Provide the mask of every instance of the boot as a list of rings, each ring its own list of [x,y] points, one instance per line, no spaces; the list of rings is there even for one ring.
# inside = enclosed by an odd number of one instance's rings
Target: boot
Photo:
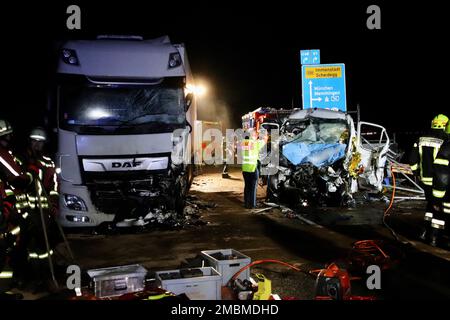
[[[440,230],[436,229],[433,229],[431,233],[430,241],[430,245],[434,247],[437,247],[438,245],[440,233]]]
[[[421,233],[419,237],[422,241],[427,242],[429,239],[431,233],[431,223],[429,220],[425,220],[424,218],[422,225],[422,229]]]
[[[438,246],[438,239],[436,235],[434,235],[431,237],[430,244],[431,246],[436,247]]]
[[[426,242],[428,237],[428,228],[424,227],[422,230],[422,232],[419,237],[421,240]]]

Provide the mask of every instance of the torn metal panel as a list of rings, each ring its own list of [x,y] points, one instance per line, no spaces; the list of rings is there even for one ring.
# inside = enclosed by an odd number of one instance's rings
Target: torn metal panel
[[[381,191],[386,169],[385,167],[390,143],[390,140],[385,128],[376,124],[365,122],[361,122],[358,124],[357,145],[358,149],[361,154],[361,160],[360,164],[364,169],[358,179],[360,187],[371,189],[375,188],[376,190]],[[362,133],[370,131],[374,133],[377,138],[373,143],[366,140],[363,140]]]
[[[296,206],[304,206],[310,204],[329,204],[354,206],[355,202],[352,195],[362,187],[377,191],[381,190],[384,177],[387,151],[389,147],[389,139],[384,128],[374,124],[361,122],[356,131],[353,119],[347,114],[335,111],[307,109],[295,112],[282,124],[280,132],[279,147],[281,151],[278,172],[268,178],[268,199],[274,201],[281,201],[285,200]],[[381,136],[376,145],[363,145],[361,134],[361,126],[368,127],[375,127],[381,131]]]

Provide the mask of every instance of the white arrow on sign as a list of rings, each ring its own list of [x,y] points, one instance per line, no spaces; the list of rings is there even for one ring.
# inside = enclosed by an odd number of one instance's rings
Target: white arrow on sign
[[[310,94],[310,108],[313,108],[313,101],[317,101],[321,102],[322,101],[321,97],[317,98],[313,98],[312,95],[312,82],[311,80],[307,83],[309,84]]]

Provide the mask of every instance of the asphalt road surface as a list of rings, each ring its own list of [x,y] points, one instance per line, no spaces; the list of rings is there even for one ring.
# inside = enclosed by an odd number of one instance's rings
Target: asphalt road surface
[[[367,274],[360,274],[361,279],[352,282],[352,293],[374,296],[380,299],[450,299],[450,251],[446,248],[434,248],[417,240],[424,207],[422,202],[404,202],[395,204],[387,221],[393,227],[401,241],[396,241],[392,234],[381,222],[386,203],[378,201],[368,203],[352,209],[325,208],[304,210],[302,219],[284,213],[279,209],[264,210],[256,209],[251,210],[243,208],[243,179],[239,168],[232,168],[229,179],[221,178],[221,167],[208,167],[195,179],[190,192],[201,200],[215,203],[217,207],[200,210],[201,219],[208,224],[196,226],[187,226],[180,230],[155,230],[135,233],[96,235],[85,233],[68,234],[68,237],[77,262],[84,271],[89,269],[139,263],[151,271],[176,269],[192,260],[203,250],[233,248],[251,257],[252,261],[262,259],[277,259],[297,266],[306,271],[322,268],[328,263],[335,261],[345,261],[354,242],[360,240],[382,240],[393,250],[391,267],[382,273],[380,290],[368,290],[365,284]],[[315,290],[315,277],[274,264],[263,264],[252,268],[252,273],[259,272],[272,280],[272,291],[283,297],[294,297],[298,299],[313,299]],[[258,191],[259,203],[264,201],[265,191],[261,186]]]

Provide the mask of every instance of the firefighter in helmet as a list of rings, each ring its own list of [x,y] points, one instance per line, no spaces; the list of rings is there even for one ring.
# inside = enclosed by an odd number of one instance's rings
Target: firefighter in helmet
[[[436,157],[433,167],[434,171],[432,192],[433,196],[433,202],[434,206],[433,218],[431,221],[431,245],[437,246],[442,238],[443,232],[450,229],[450,169],[449,165],[450,161],[450,139],[447,140],[441,147],[439,152]],[[446,133],[450,136],[450,122],[448,122],[446,128]]]
[[[14,275],[15,280],[23,275],[25,268],[26,260],[23,259],[23,244],[22,239],[24,235],[24,222],[28,215],[27,199],[25,190],[29,187],[33,180],[31,172],[24,172],[21,167],[22,163],[13,153],[10,149],[13,130],[8,120],[0,119],[0,197],[1,197],[0,210],[0,281],[10,281]]]
[[[30,264],[33,281],[37,290],[52,282],[45,280],[50,280],[50,274],[48,268],[48,257],[53,255],[53,247],[57,240],[56,236],[57,234],[54,223],[58,210],[58,185],[56,167],[52,159],[44,154],[44,149],[45,145],[48,140],[46,131],[40,127],[33,128],[29,135],[29,141],[25,157],[27,167],[33,167],[37,168],[37,172],[33,188],[30,187],[27,195],[29,203],[30,217],[27,232],[27,246],[28,260]],[[47,240],[45,237],[45,232],[47,235]]]
[[[447,116],[440,114],[431,121],[431,129],[429,133],[421,137],[415,142],[410,158],[410,162],[411,168],[420,181],[421,185],[425,192],[425,197],[427,202],[426,211],[424,217],[424,226],[420,236],[422,240],[426,241],[429,239],[431,226],[433,217],[432,198],[433,172],[433,164],[441,146],[447,138],[445,131],[446,126],[449,120]]]

